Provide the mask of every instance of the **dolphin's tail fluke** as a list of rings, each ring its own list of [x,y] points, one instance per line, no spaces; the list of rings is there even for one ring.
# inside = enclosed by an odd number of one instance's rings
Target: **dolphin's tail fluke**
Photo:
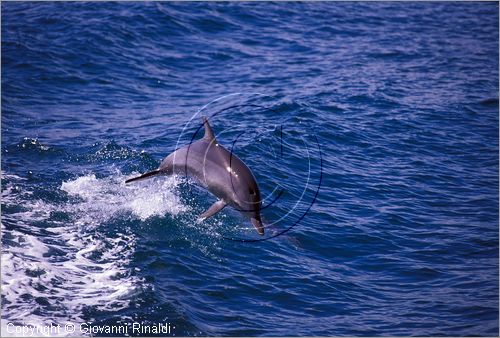
[[[134,181],[143,179],[160,174],[162,172],[159,170],[153,170],[155,171],[148,172],[140,176],[129,179],[126,180],[125,183],[129,183]]]

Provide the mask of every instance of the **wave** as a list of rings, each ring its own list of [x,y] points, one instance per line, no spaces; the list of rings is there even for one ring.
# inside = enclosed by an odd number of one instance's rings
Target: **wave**
[[[149,217],[168,214],[175,216],[190,209],[181,202],[175,190],[180,181],[175,175],[160,181],[151,180],[148,184],[125,186],[125,176],[118,172],[111,177],[97,178],[94,173],[63,182],[60,187],[60,193],[67,196],[66,202],[57,204],[35,199],[26,204],[26,198],[31,192],[26,180],[18,176],[2,173],[5,184],[2,191],[3,208],[11,208],[22,205],[18,212],[7,214],[2,220],[4,243],[1,263],[2,273],[2,331],[6,333],[5,326],[9,321],[15,324],[27,323],[40,326],[67,321],[78,322],[84,320],[82,313],[89,307],[101,311],[126,309],[134,295],[152,288],[129,266],[138,238],[127,228],[119,230],[112,236],[106,235],[105,222],[124,214],[123,221],[127,218],[145,220]],[[31,234],[32,229],[38,227],[41,234]]]

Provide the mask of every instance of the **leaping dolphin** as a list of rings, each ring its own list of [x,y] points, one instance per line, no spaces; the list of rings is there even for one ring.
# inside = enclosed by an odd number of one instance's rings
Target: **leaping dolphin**
[[[238,157],[218,143],[207,119],[203,116],[203,122],[205,130],[204,137],[190,144],[176,150],[165,158],[157,169],[139,176],[125,181],[127,183],[161,174],[165,175],[182,174],[194,178],[211,193],[219,198],[213,205],[200,215],[200,219],[205,219],[217,213],[228,204],[249,218],[259,234],[263,236],[264,230],[260,213],[262,201],[259,188],[255,178],[251,171]]]

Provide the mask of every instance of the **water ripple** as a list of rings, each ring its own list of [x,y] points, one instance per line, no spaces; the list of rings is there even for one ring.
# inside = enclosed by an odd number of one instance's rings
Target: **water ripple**
[[[136,321],[174,324],[176,336],[328,335],[341,336],[428,335],[489,336],[498,335],[498,4],[440,3],[263,3],[74,3],[2,2],[2,331],[6,322],[42,325],[58,320],[113,325]],[[321,173],[316,137],[323,153],[322,183],[316,204],[293,230],[270,241],[249,244],[223,240],[226,236],[258,238],[249,222],[229,208],[200,224],[195,218],[216,200],[213,196],[181,177],[159,177],[128,187],[124,179],[157,167],[163,157],[189,140],[201,122],[193,115],[213,100],[202,112],[211,118],[220,142],[228,147],[239,137],[234,150],[252,169],[266,198],[273,199],[277,188],[284,192],[263,214],[273,234],[296,222],[312,199]]]

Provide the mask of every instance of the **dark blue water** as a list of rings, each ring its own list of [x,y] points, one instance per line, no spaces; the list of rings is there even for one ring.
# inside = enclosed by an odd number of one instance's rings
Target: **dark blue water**
[[[497,336],[499,328],[499,206],[498,3],[484,3],[8,3],[2,2],[2,334],[10,323],[44,326],[49,323],[107,325],[171,323],[175,335],[265,336],[270,335],[456,335]],[[164,156],[191,139],[201,122],[200,115],[209,116],[220,143],[233,150],[254,172],[269,207],[262,212],[268,226],[266,237],[293,228],[277,238],[248,244],[224,238],[259,239],[250,222],[230,208],[199,224],[197,218],[216,198],[184,177],[161,177],[125,186],[125,179],[156,168]]]

